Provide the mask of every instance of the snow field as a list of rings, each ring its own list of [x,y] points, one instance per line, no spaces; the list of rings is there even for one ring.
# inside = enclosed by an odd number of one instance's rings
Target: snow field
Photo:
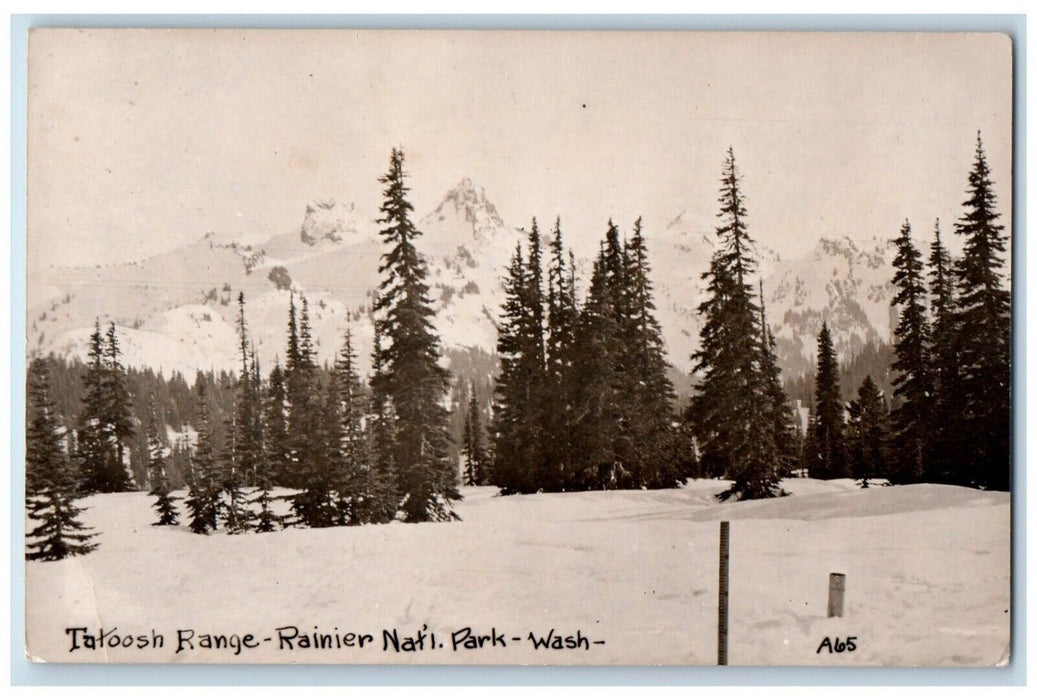
[[[197,536],[184,527],[152,528],[151,498],[141,493],[99,495],[86,499],[85,522],[101,531],[99,549],[87,556],[53,563],[27,562],[27,649],[32,656],[52,661],[488,664],[650,664],[711,665],[716,663],[718,520],[731,520],[729,664],[736,665],[987,665],[1004,660],[1009,640],[1009,495],[932,484],[859,490],[852,482],[797,479],[782,484],[795,495],[770,501],[718,504],[713,497],[727,482],[700,480],[675,490],[598,492],[498,497],[490,487],[465,488],[458,523],[284,530],[269,534]],[[71,650],[70,626],[128,635],[163,634],[163,646]],[[277,629],[293,626],[305,632],[370,634],[365,647],[299,648],[299,638],[285,646]],[[178,648],[178,630],[194,630],[194,643],[204,634],[254,635],[256,648]],[[828,573],[847,574],[845,617],[826,618]],[[579,648],[535,648],[528,635],[541,638],[552,629]],[[384,633],[394,631],[401,642],[424,631],[422,650],[396,652]],[[817,652],[825,638],[845,640],[856,636],[856,651]],[[483,648],[465,649],[464,627],[486,637]]]

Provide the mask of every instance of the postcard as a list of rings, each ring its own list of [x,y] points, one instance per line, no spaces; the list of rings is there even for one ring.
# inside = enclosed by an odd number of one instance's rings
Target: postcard
[[[32,29],[29,39],[26,312],[25,653],[33,662],[120,663],[993,667],[1011,661],[1013,49],[1010,37],[991,33],[830,32],[75,29]]]

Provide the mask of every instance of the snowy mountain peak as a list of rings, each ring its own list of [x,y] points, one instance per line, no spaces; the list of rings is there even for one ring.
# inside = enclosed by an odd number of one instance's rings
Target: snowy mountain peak
[[[475,240],[482,240],[490,237],[505,226],[493,203],[488,200],[482,187],[477,185],[468,177],[464,177],[457,185],[448,191],[436,209],[423,219],[423,222],[443,222],[451,219],[466,222]]]
[[[359,229],[358,222],[359,217],[354,203],[340,203],[332,198],[311,201],[306,207],[304,219],[300,231],[300,238],[303,243],[312,246],[323,240],[328,240],[332,242],[341,242],[345,237],[356,236]]]

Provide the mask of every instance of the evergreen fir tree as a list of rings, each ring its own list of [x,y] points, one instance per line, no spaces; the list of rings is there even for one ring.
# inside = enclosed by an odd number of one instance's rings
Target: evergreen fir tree
[[[356,368],[356,356],[353,346],[351,330],[347,327],[343,346],[335,364],[334,375],[340,418],[339,439],[341,448],[340,457],[340,471],[336,479],[337,507],[341,524],[355,525],[371,521],[369,492],[372,490],[368,442],[364,429],[364,417],[367,412],[366,398]]]
[[[463,453],[464,459],[464,483],[468,486],[484,485],[485,481],[485,464],[486,460],[480,407],[474,384],[470,388],[470,396],[465,416]]]
[[[824,322],[818,336],[817,367],[815,378],[815,410],[811,427],[810,452],[807,459],[807,466],[810,477],[822,479],[842,478],[850,476],[845,443],[845,412],[839,385],[838,363],[827,322]]]
[[[63,449],[46,366],[41,359],[35,357],[30,364],[26,395],[27,408],[26,439],[26,513],[36,525],[27,534],[27,560],[56,560],[88,553],[98,545],[92,541],[97,534],[84,527],[79,518],[84,510],[75,504],[77,485],[73,467]]]
[[[215,437],[210,417],[205,382],[199,382],[197,403],[198,407],[198,441],[191,463],[190,473],[188,479],[188,493],[185,502],[190,519],[189,524],[191,531],[197,534],[205,534],[217,528],[222,505],[221,500],[221,487],[215,453]]]
[[[146,432],[149,459],[147,467],[150,484],[150,495],[156,497],[153,506],[159,519],[152,525],[161,526],[179,524],[179,514],[175,503],[178,499],[171,495],[169,482],[166,471],[166,449],[160,440],[153,410]]]
[[[929,267],[929,291],[932,326],[930,349],[931,373],[933,388],[930,435],[926,480],[938,483],[967,483],[960,469],[959,458],[965,448],[961,441],[963,432],[958,424],[961,389],[958,363],[953,262],[941,239],[939,219],[935,223],[934,239],[930,246]]]
[[[279,363],[275,363],[275,367],[271,372],[265,394],[263,408],[263,443],[264,465],[266,469],[266,478],[272,483],[289,486],[293,481],[291,453],[288,438],[287,407],[287,393],[284,373]]]
[[[368,431],[369,451],[372,456],[371,475],[365,505],[365,513],[370,522],[379,523],[390,522],[396,518],[400,499],[397,483],[395,460],[395,420],[391,397],[388,388],[388,377],[384,370],[380,323],[375,322],[372,358],[373,368],[371,382],[371,418]]]
[[[267,407],[264,397],[259,365],[254,344],[251,348],[251,359],[250,376],[255,404],[254,409],[254,440],[258,448],[253,479],[254,488],[248,503],[250,509],[255,515],[254,527],[256,532],[264,533],[276,531],[279,521],[272,509],[273,497],[271,493],[275,471],[270,459],[265,422]],[[283,413],[280,421],[283,428]]]
[[[83,409],[79,417],[77,452],[82,479],[81,490],[85,494],[114,490],[110,485],[110,468],[114,460],[107,435],[105,416],[105,369],[103,353],[103,340],[99,319],[95,319],[95,327],[90,337],[87,367],[83,377]]]
[[[492,476],[493,483],[505,494],[534,491],[536,482],[533,466],[535,459],[531,437],[532,394],[533,378],[537,373],[535,353],[530,350],[531,315],[527,306],[528,269],[524,261],[521,243],[517,243],[503,281],[505,296],[498,327],[497,350],[500,361],[500,371],[496,381],[494,416],[492,430],[495,449]]]
[[[798,435],[793,419],[792,411],[782,384],[780,370],[778,366],[774,339],[770,332],[766,319],[762,281],[759,288],[760,299],[761,337],[761,367],[768,403],[769,423],[777,461],[777,472],[780,479],[789,476],[799,460],[800,448]]]
[[[528,262],[524,259],[521,244],[517,244],[504,281],[505,297],[498,334],[498,352],[501,362],[501,371],[497,381],[493,431],[495,448],[495,461],[492,469],[494,482],[505,493],[532,492],[558,479],[549,473],[546,447],[543,443],[544,405],[549,389],[545,375],[545,351],[544,302],[542,282],[542,257],[538,227],[535,218],[528,239]]]
[[[921,256],[911,239],[911,226],[905,221],[898,237],[894,242],[897,252],[893,262],[895,270],[893,283],[897,290],[891,302],[899,311],[899,320],[894,333],[894,348],[897,356],[892,366],[894,373],[894,396],[899,400],[891,415],[893,430],[893,449],[897,467],[893,476],[900,484],[920,481],[927,470],[927,449],[930,439],[932,384],[930,379],[929,338],[929,325],[926,315],[924,270]]]
[[[869,374],[858,389],[857,398],[851,401],[848,408],[847,441],[850,462],[854,478],[858,480],[863,488],[868,488],[870,480],[888,478],[890,457],[888,412],[881,393]]]
[[[245,316],[245,301],[243,291],[238,295],[239,313],[237,328],[239,339],[241,371],[235,396],[236,401],[235,410],[236,448],[234,465],[236,476],[235,481],[247,486],[254,484],[259,463],[262,456],[262,412],[258,378],[258,368],[253,372],[255,361],[254,355],[250,355],[248,331]]]
[[[574,460],[573,473],[568,487],[574,489],[607,489],[617,487],[617,464],[616,445],[625,439],[620,424],[621,417],[617,396],[620,389],[620,326],[612,296],[615,270],[610,271],[609,256],[603,243],[593,267],[587,298],[582,308],[577,324],[573,381],[575,388],[573,428]]]
[[[88,363],[83,379],[84,390],[83,409],[79,418],[78,441],[78,458],[81,475],[81,489],[83,494],[115,492],[130,490],[131,484],[121,454],[126,436],[125,398],[119,390],[122,386],[121,379],[113,377],[99,320],[95,320],[95,328],[90,337]],[[113,349],[117,364],[117,344],[108,348]],[[119,391],[119,396],[113,395],[113,391]]]
[[[290,498],[294,525],[314,528],[332,527],[340,522],[335,505],[333,491],[335,478],[341,472],[340,459],[341,427],[335,386],[315,382],[314,387],[314,398],[306,404],[312,411],[307,422],[309,426],[307,450],[302,451],[299,464],[300,490]]]
[[[226,506],[224,510],[225,525],[229,533],[234,534],[250,531],[254,525],[255,515],[249,507],[249,502],[244,489],[254,480],[261,457],[260,410],[258,394],[250,363],[248,335],[245,313],[244,292],[239,292],[238,300],[239,310],[237,326],[241,367],[235,394],[235,412],[226,432],[230,437],[226,445],[227,449],[222,461],[222,486],[226,494]]]
[[[550,243],[550,262],[547,279],[545,353],[544,400],[542,408],[544,434],[543,439],[544,460],[548,468],[541,487],[549,491],[558,491],[571,482],[575,457],[573,451],[574,406],[576,398],[574,370],[576,347],[576,329],[579,316],[576,299],[574,263],[567,267],[560,218],[556,220]]]
[[[290,299],[289,318],[289,333],[285,374],[285,386],[287,403],[286,442],[288,459],[282,485],[296,489],[307,489],[306,476],[315,474],[318,467],[316,463],[319,446],[310,433],[319,420],[320,408],[320,392],[317,386],[316,366],[313,355],[308,316],[308,305],[304,296],[300,317],[297,325],[294,296]]]
[[[382,332],[381,363],[395,414],[395,465],[399,490],[403,498],[402,507],[408,523],[456,518],[450,502],[459,498],[457,469],[449,454],[448,414],[442,403],[448,388],[448,372],[439,365],[440,354],[439,341],[432,324],[434,313],[429,295],[426,266],[413,244],[421,234],[411,221],[412,204],[408,203],[402,152],[394,147],[390,159],[389,171],[379,180],[385,185],[380,234],[390,249],[383,257],[379,270],[383,276],[375,309]]]
[[[130,490],[133,486],[128,467],[128,454],[127,445],[134,435],[133,414],[132,404],[126,385],[126,371],[119,359],[119,349],[115,324],[111,322],[106,335],[105,349],[106,367],[105,378],[106,416],[114,446],[116,463],[121,467],[120,474],[123,482],[119,490]]]
[[[626,354],[625,371],[626,375],[624,399],[628,434],[630,438],[627,470],[631,475],[627,485],[631,487],[673,487],[682,480],[678,471],[674,451],[676,445],[673,427],[673,404],[677,396],[667,375],[667,366],[661,328],[654,314],[655,310],[646,243],[642,231],[642,224],[640,216],[634,224],[633,236],[624,247],[625,266],[623,291],[625,319],[623,337]]]
[[[217,484],[220,495],[222,520],[228,534],[238,534],[252,530],[254,514],[248,507],[248,499],[245,493],[244,474],[241,467],[242,446],[239,441],[243,432],[235,415],[225,421],[224,434],[229,437],[225,442],[216,467],[218,473]]]
[[[778,484],[778,459],[773,432],[773,412],[767,394],[767,382],[761,367],[763,335],[759,327],[759,309],[754,299],[752,277],[755,273],[755,261],[752,256],[753,243],[746,225],[747,213],[732,148],[728,151],[722,175],[717,249],[706,274],[708,297],[698,308],[703,320],[699,351],[694,354],[695,370],[703,378],[689,410],[694,434],[701,449],[701,460],[706,473],[722,473],[735,482],[722,498],[760,498],[780,495]]]
[[[801,474],[806,475],[810,474],[810,469],[817,463],[820,452],[820,446],[818,442],[818,438],[819,432],[817,424],[817,413],[815,408],[811,406],[808,411],[798,467]]]
[[[996,199],[981,138],[977,136],[975,160],[969,176],[968,198],[964,203],[966,210],[955,226],[955,232],[965,240],[963,254],[956,267],[957,286],[956,327],[960,389],[958,404],[964,451],[957,457],[962,463],[964,482],[998,490],[1010,489],[1011,383],[1011,293],[1003,288],[1006,241],[996,208]]]

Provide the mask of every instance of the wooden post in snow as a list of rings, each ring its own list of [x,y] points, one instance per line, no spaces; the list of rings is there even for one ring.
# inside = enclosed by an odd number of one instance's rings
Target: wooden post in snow
[[[845,584],[846,575],[842,573],[830,573],[827,612],[827,617],[843,617]]]
[[[718,609],[718,665],[727,665],[728,637],[728,590],[729,568],[729,521],[721,521],[720,526],[719,561],[719,586]]]

